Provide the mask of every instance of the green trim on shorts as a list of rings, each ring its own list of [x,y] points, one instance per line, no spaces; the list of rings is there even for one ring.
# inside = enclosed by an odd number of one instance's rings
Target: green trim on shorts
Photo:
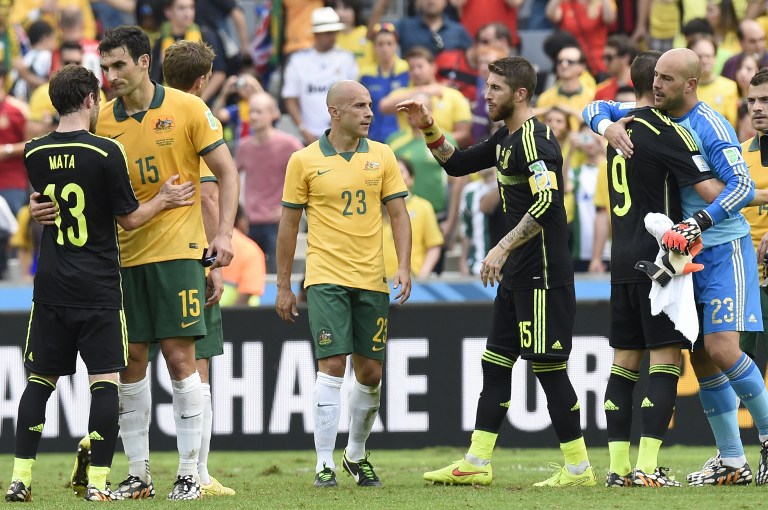
[[[308,313],[312,337],[314,341],[316,360],[338,355],[355,353],[371,359],[384,360],[387,335],[389,297],[387,293],[331,284],[317,284],[307,287]]]

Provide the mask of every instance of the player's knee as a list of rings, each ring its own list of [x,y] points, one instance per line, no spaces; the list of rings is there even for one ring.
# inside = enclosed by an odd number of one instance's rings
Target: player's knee
[[[344,377],[346,366],[346,355],[337,355],[324,358],[318,360],[318,367],[320,372],[335,377]]]
[[[382,366],[380,362],[373,362],[371,363],[365,363],[359,367],[355,366],[355,375],[358,382],[363,385],[371,387],[375,387],[378,386],[382,378]]]
[[[614,353],[613,364],[628,370],[638,371],[643,358],[645,354],[645,350],[637,350],[615,349]]]

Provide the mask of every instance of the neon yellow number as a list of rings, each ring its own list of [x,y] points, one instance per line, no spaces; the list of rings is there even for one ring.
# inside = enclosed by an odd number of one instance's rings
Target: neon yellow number
[[[62,188],[61,199],[69,206],[70,198],[74,194],[74,204],[68,207],[69,212],[73,218],[77,221],[77,229],[70,227],[66,229],[67,238],[72,245],[79,247],[84,246],[88,238],[88,232],[86,220],[83,214],[85,206],[85,199],[83,190],[77,183],[69,183]],[[47,185],[44,190],[43,194],[47,196],[61,209],[61,203],[56,196],[56,187],[53,183]],[[61,217],[58,213],[55,220],[55,225],[58,231],[56,242],[60,245],[64,245],[64,237],[61,227]]]
[[[613,208],[613,212],[618,216],[622,216],[626,215],[631,207],[631,196],[629,192],[627,179],[626,176],[626,161],[622,156],[616,155],[613,159],[611,171],[611,182],[614,190],[624,196],[624,203],[620,208],[618,204]]]

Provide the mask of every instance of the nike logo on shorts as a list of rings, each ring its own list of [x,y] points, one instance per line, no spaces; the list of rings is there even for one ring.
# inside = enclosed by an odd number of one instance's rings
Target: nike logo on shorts
[[[186,329],[186,328],[191,326],[200,321],[198,320],[188,323],[182,322],[181,323],[180,325],[182,329]]]

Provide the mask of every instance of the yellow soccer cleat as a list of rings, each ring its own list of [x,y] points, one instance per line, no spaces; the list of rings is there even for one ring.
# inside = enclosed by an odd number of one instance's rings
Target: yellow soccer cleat
[[[203,496],[207,497],[210,496],[232,496],[236,494],[235,490],[231,488],[223,486],[218,480],[211,476],[210,478],[211,482],[209,485],[201,485]]]
[[[549,478],[541,482],[533,484],[536,487],[559,487],[582,486],[596,486],[596,477],[592,467],[590,466],[581,474],[577,475],[571,474],[568,470],[566,466],[561,466],[555,463],[550,463],[550,466],[558,470]]]
[[[90,451],[91,445],[90,438],[87,434],[78,444],[76,458],[70,480],[71,489],[80,497],[84,497],[87,488],[89,484],[88,473],[88,468],[90,464]]]
[[[464,459],[460,459],[445,467],[436,471],[426,472],[423,476],[424,480],[432,482],[436,484],[453,485],[490,485],[493,477],[493,471],[490,463],[485,466],[480,467],[470,463]]]

